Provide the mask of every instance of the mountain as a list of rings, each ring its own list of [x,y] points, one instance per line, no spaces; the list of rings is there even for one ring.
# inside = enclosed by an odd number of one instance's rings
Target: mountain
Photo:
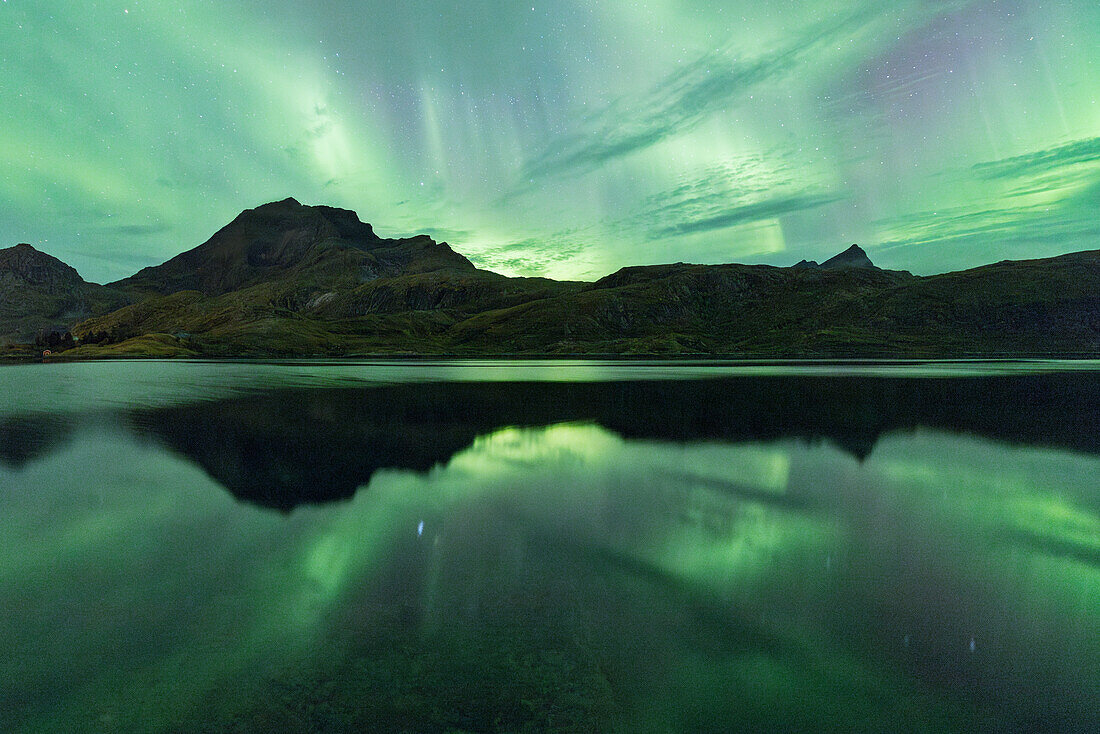
[[[850,267],[867,268],[875,267],[864,250],[854,243],[848,249],[829,259],[822,263],[820,267],[825,269]]]
[[[674,264],[628,267],[594,282],[564,282],[541,278],[511,278],[480,269],[448,246],[426,237],[382,239],[352,211],[285,200],[245,211],[202,245],[107,287],[88,285],[59,261],[53,261],[55,297],[71,299],[88,286],[115,297],[115,309],[71,325],[83,345],[68,353],[74,357],[129,356],[287,356],[394,354],[714,354],[777,357],[883,356],[928,357],[1046,354],[1100,354],[1100,251],[1089,251],[1040,260],[1009,262],[929,277],[877,268],[856,244],[821,264],[803,262],[796,266]]]
[[[130,292],[166,295],[187,290],[196,291],[208,296],[216,296],[265,282],[292,276],[295,280],[330,286],[346,286],[397,275],[438,270],[473,271],[474,267],[466,258],[424,236],[398,240],[382,239],[352,211],[325,206],[305,206],[291,198],[245,211],[201,245],[177,256],[158,266],[146,268],[134,275],[110,285]]]
[[[292,198],[245,211],[202,245],[110,286],[132,295],[135,303],[106,316],[79,324],[76,333],[121,353],[240,355],[344,353],[350,348],[369,351],[440,351],[436,335],[463,315],[501,308],[574,289],[577,285],[538,278],[509,278],[476,268],[465,257],[426,236],[383,240],[352,211],[323,206],[304,206]]]
[[[119,308],[127,302],[126,295],[109,288],[84,281],[75,269],[56,258],[40,251],[28,244],[19,244],[13,247],[0,250],[0,340],[18,342],[32,341],[38,332],[65,331],[75,322]]]
[[[846,250],[819,264],[814,261],[802,260],[793,267],[800,268],[810,268],[835,269],[852,267],[857,268],[876,268],[864,250],[854,243]]]

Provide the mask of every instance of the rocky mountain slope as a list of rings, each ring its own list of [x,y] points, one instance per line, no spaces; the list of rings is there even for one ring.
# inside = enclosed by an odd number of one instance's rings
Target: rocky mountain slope
[[[13,247],[0,250],[0,340],[18,342],[32,341],[39,332],[66,331],[75,322],[116,309],[129,301],[125,294],[103,286],[84,281],[77,271],[60,260],[36,249],[28,244],[19,244]]]
[[[137,293],[166,295],[188,290],[216,296],[272,280],[291,278],[316,287],[345,287],[381,278],[440,269],[471,272],[475,268],[466,258],[425,236],[399,240],[380,239],[369,224],[361,222],[354,212],[326,206],[304,206],[292,198],[245,211],[206,242],[155,267],[149,267],[110,286]]]

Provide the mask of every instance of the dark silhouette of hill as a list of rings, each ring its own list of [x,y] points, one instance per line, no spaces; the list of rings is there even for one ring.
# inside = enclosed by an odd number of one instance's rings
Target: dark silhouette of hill
[[[825,261],[820,267],[827,269],[832,268],[857,267],[862,267],[866,268],[875,267],[864,250],[854,243],[845,251]]]
[[[0,464],[15,469],[21,469],[27,464],[66,445],[71,438],[75,429],[73,421],[67,417],[53,414],[31,414],[10,416],[0,421]]]
[[[122,420],[143,440],[151,436],[196,464],[239,499],[286,511],[298,505],[349,499],[382,468],[426,472],[472,445],[478,437],[506,427],[539,427],[565,422],[595,423],[625,438],[676,443],[713,442],[826,441],[863,461],[884,435],[926,428],[1023,445],[1100,454],[1100,379],[1095,372],[1062,372],[1030,375],[920,378],[863,376],[746,376],[692,380],[592,382],[509,382],[417,383],[378,386],[280,389],[226,399],[129,410]],[[17,470],[63,447],[81,430],[79,416],[29,414],[10,416],[0,423],[0,464]]]

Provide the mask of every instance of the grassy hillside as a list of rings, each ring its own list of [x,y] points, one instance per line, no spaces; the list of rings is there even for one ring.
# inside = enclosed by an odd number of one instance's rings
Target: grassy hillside
[[[708,353],[779,356],[961,356],[977,354],[1100,353],[1100,253],[1093,251],[1044,260],[1006,263],[928,278],[870,268],[816,269],[734,265],[675,265],[629,268],[590,284],[507,278],[482,271],[438,271],[402,275],[330,290],[312,289],[290,277],[211,297],[191,291],[151,299],[75,326],[78,337],[105,332],[111,345],[147,334],[175,334],[187,349],[206,355],[473,354],[663,354]]]

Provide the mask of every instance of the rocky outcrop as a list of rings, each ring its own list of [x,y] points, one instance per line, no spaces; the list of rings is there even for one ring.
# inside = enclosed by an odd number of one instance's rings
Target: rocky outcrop
[[[37,333],[65,332],[74,322],[111,311],[127,304],[126,295],[100,285],[86,282],[75,269],[58,259],[27,244],[23,243],[10,248],[0,249],[0,338],[13,342],[31,342]]]
[[[13,293],[16,289],[26,287],[34,288],[44,293],[59,294],[68,294],[74,289],[86,284],[75,269],[56,258],[38,250],[25,242],[12,247],[0,250],[0,298]]]

